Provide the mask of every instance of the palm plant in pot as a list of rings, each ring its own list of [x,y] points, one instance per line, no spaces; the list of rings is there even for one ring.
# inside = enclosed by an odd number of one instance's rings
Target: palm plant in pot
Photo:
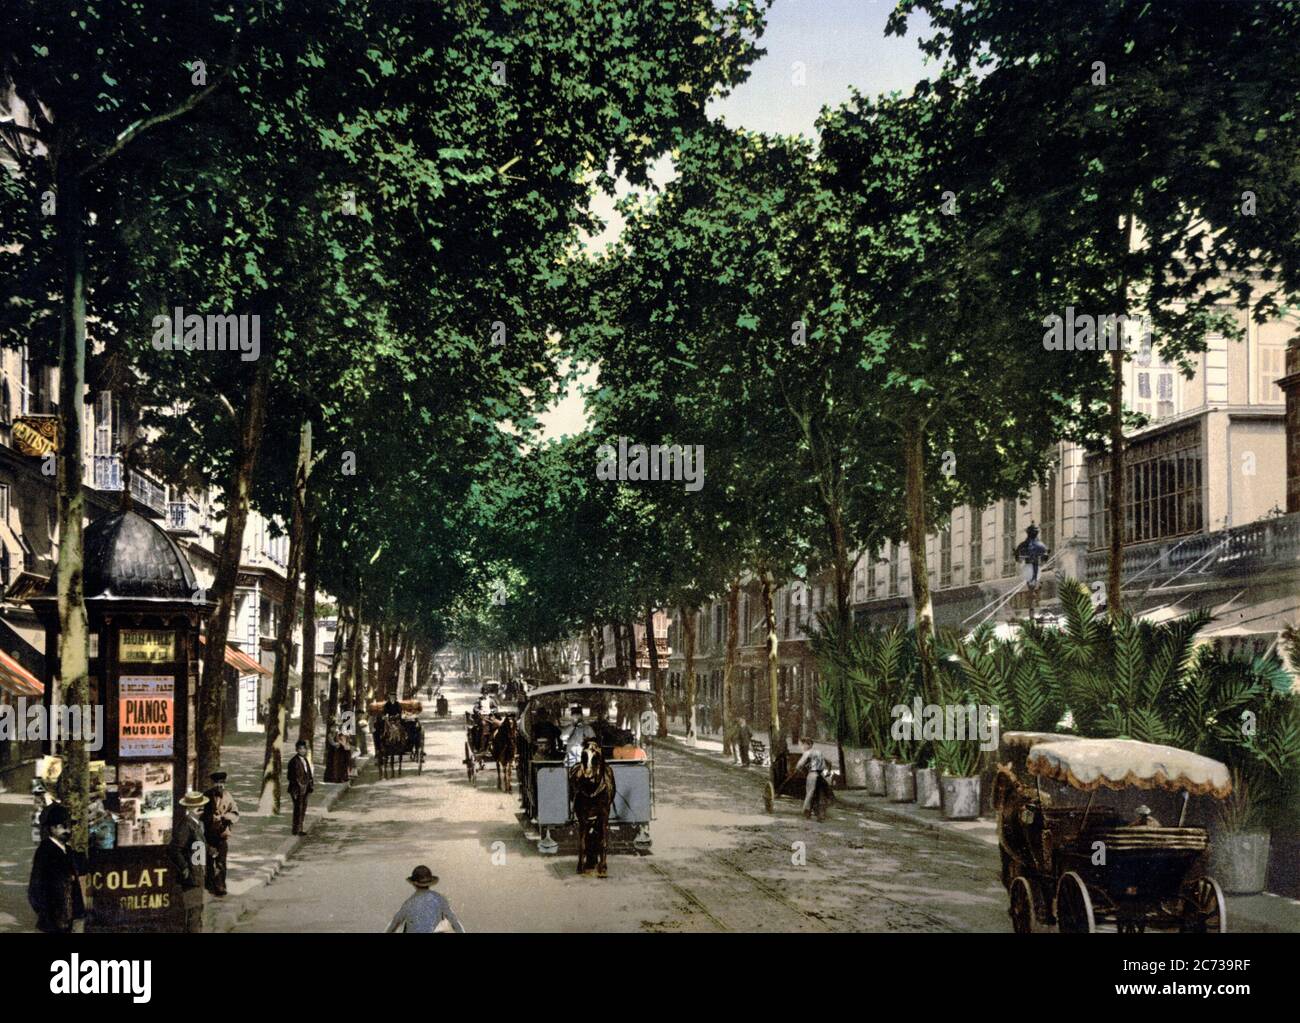
[[[893,741],[891,736],[892,712],[906,690],[906,680],[913,671],[914,651],[909,645],[908,631],[898,627],[870,627],[855,631],[844,645],[844,677],[856,702],[854,711],[862,740],[875,754],[867,762],[866,780],[868,794],[885,795],[885,757],[890,752]]]
[[[981,749],[978,735],[955,736],[946,734],[932,740],[934,762],[939,774],[942,814],[947,820],[965,820],[978,818],[980,811],[980,779]],[[940,670],[935,673],[935,681],[939,691],[935,702],[946,707],[964,706],[971,702],[969,689],[963,684],[960,673],[951,660],[946,658],[940,661]]]
[[[1218,825],[1211,848],[1211,869],[1227,893],[1255,894],[1266,889],[1273,826],[1286,809],[1286,795],[1295,788],[1300,771],[1300,699],[1290,692],[1291,679],[1283,664],[1275,657],[1246,661],[1228,659],[1208,650],[1201,660],[1200,684],[1189,692],[1182,708],[1185,722],[1201,728],[1200,750],[1225,762],[1232,772],[1233,793],[1218,806]]]
[[[864,723],[862,717],[866,701],[850,670],[855,650],[852,631],[843,628],[834,614],[822,611],[817,620],[817,626],[809,635],[810,646],[817,661],[822,680],[818,694],[821,713],[836,740],[843,783],[847,788],[867,788],[867,763],[874,754],[873,748],[849,745],[858,742],[862,735]]]

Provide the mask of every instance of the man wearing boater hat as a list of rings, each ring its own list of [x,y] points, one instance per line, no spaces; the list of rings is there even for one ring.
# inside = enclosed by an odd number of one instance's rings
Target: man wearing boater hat
[[[207,800],[202,817],[207,845],[207,868],[205,884],[207,890],[217,897],[226,896],[227,859],[229,835],[240,815],[236,802],[226,789],[227,772],[218,771],[211,774],[212,785],[204,794]]]
[[[457,933],[465,933],[462,925],[443,896],[431,890],[439,880],[426,865],[418,865],[406,880],[417,890],[401,906],[388,927],[386,933],[402,932],[409,933],[435,933],[444,921]]]
[[[179,802],[185,813],[173,830],[168,851],[182,892],[182,904],[185,910],[185,933],[198,933],[202,931],[207,852],[207,844],[200,814],[209,801],[203,793],[191,789]]]

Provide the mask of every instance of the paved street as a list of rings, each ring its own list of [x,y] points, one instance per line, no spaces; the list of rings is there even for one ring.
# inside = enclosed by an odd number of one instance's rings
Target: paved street
[[[411,889],[403,879],[418,862],[441,876],[440,886],[469,931],[1007,931],[1005,895],[997,881],[996,851],[879,813],[836,807],[825,824],[805,821],[793,800],[781,800],[773,816],[762,812],[763,769],[742,772],[675,749],[655,748],[656,815],[652,853],[611,855],[609,879],[577,878],[572,851],[541,857],[516,818],[517,798],[497,792],[494,772],[468,783],[463,767],[463,711],[470,705],[469,691],[453,690],[451,719],[425,718],[430,759],[422,776],[408,770],[401,779],[379,780],[370,769],[302,844],[275,881],[225,908],[238,931],[381,931]],[[796,864],[802,842],[805,863]]]

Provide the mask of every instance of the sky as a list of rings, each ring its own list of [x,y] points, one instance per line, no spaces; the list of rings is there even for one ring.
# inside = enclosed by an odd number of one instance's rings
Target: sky
[[[906,37],[885,36],[884,30],[893,0],[775,0],[760,45],[766,52],[751,68],[750,77],[727,97],[710,103],[710,116],[724,120],[731,126],[770,133],[815,135],[815,122],[823,106],[846,102],[854,88],[867,95],[894,91],[909,92],[918,80],[937,72],[927,65],[918,45],[918,33],[926,23],[914,15]],[[594,368],[542,417],[544,436],[551,438],[581,432],[586,423],[580,389],[596,384]],[[599,195],[594,207],[607,223],[606,229],[587,243],[598,249],[617,237],[621,224],[609,197]],[[661,183],[672,171],[665,163],[653,177]]]

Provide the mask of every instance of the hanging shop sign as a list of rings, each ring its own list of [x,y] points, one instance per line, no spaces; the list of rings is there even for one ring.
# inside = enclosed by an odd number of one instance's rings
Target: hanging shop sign
[[[25,456],[43,457],[57,452],[58,444],[57,418],[53,416],[25,416],[12,419],[11,434],[15,448]]]
[[[122,758],[146,758],[169,757],[173,755],[175,723],[175,679],[170,676],[122,675],[119,680],[118,695],[118,756]]]
[[[169,630],[123,630],[119,633],[119,662],[124,663],[171,663],[175,658],[175,633]]]

